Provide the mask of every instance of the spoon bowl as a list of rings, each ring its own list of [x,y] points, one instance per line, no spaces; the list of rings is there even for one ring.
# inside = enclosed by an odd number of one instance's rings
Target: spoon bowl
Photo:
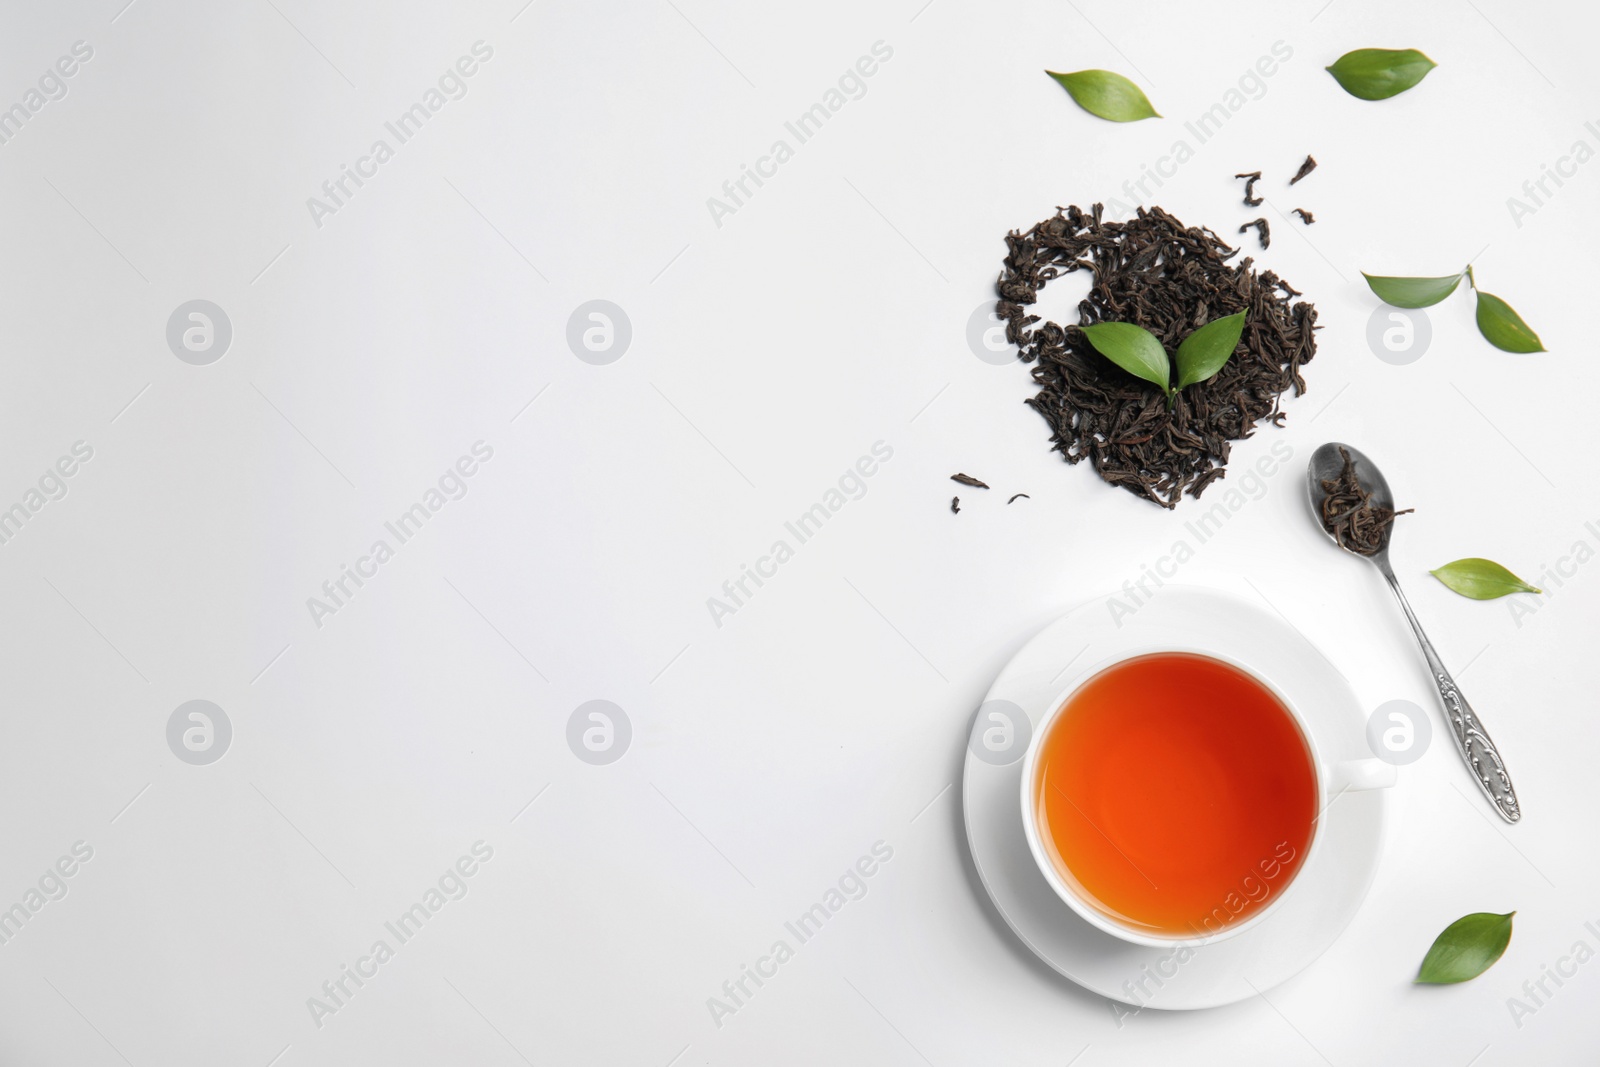
[[[1340,450],[1346,450],[1354,463],[1357,481],[1362,490],[1370,494],[1369,505],[1394,511],[1394,498],[1388,483],[1381,471],[1367,456],[1352,446],[1338,442],[1329,442],[1316,449],[1308,463],[1307,480],[1308,496],[1314,519],[1319,527],[1341,548],[1363,558],[1386,560],[1393,524],[1383,526],[1381,531],[1379,548],[1372,554],[1365,554],[1339,542],[1323,521],[1322,504],[1327,495],[1322,483],[1336,479],[1342,471],[1344,462]]]

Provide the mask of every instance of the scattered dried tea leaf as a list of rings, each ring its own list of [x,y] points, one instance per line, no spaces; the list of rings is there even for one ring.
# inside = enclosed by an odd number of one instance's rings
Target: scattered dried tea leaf
[[[1292,213],[1300,216],[1305,225],[1309,225],[1314,224],[1315,218],[1311,212],[1301,208],[1294,208]]]
[[[1397,95],[1417,85],[1436,65],[1429,57],[1414,49],[1397,50],[1369,48],[1348,52],[1326,68],[1347,92],[1361,99],[1372,101],[1384,99]]]
[[[1318,165],[1316,161],[1309,153],[1295,174],[1290,180],[1289,185],[1294,185],[1311,173]]]
[[[1010,498],[1006,503],[1009,505],[1019,498],[1031,498],[1027,493],[1017,493]]]
[[[1456,560],[1430,572],[1444,585],[1460,595],[1479,600],[1495,599],[1509,594],[1522,592],[1539,594],[1541,590],[1525,582],[1502,565],[1483,558],[1470,557]]]
[[[950,507],[953,514],[959,514],[960,510],[959,501],[959,497],[952,497],[952,499]]]
[[[1066,89],[1076,103],[1085,110],[1101,118],[1116,122],[1130,122],[1159,116],[1141,89],[1127,78],[1110,71],[1092,69],[1069,73],[1044,72]]]
[[[986,483],[963,473],[958,473],[951,476],[951,480],[964,485],[977,488],[986,489],[990,488]]]
[[[1263,172],[1259,171],[1237,174],[1236,178],[1246,180],[1243,202],[1245,206],[1258,206],[1264,202],[1263,198],[1254,196],[1253,191],[1254,184],[1261,179]]]
[[[1267,249],[1270,245],[1270,230],[1267,218],[1263,217],[1239,227],[1239,233],[1244,233],[1253,227],[1257,230],[1259,242],[1262,249]]]
[[[1471,913],[1455,921],[1439,934],[1425,956],[1415,982],[1422,984],[1452,984],[1469,980],[1480,975],[1502,957],[1512,936],[1514,912],[1503,915],[1490,913]]]

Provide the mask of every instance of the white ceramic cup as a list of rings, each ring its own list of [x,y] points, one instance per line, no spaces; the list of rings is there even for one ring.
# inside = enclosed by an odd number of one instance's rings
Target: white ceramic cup
[[[1295,722],[1315,770],[1317,813],[1342,792],[1389,787],[1396,781],[1396,767],[1375,758],[1333,762],[1320,749],[1303,714],[1282,690],[1260,671],[1229,656],[1197,648],[1163,646],[1127,650],[1077,673],[1033,732],[1023,762],[1021,781],[1021,816],[1030,852],[1047,882],[1066,903],[1091,925],[1125,941],[1154,947],[1208,943],[1235,936],[1255,926],[1277,910],[1318,854],[1323,828],[1323,820],[1313,818],[1312,836],[1305,855],[1289,880],[1275,891],[1273,898],[1246,919],[1225,925],[1216,931],[1199,935],[1162,935],[1127,925],[1108,915],[1062,876],[1043,839],[1036,799],[1039,757],[1043,742],[1070,701],[1086,683],[1104,671],[1125,661],[1153,654],[1187,654],[1218,661],[1245,674],[1269,691]]]

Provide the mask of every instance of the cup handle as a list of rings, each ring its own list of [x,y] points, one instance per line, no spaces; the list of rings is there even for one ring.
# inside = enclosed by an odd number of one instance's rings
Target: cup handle
[[[1335,763],[1329,768],[1330,792],[1334,795],[1347,791],[1356,791],[1392,787],[1397,781],[1397,767],[1378,759],[1370,758]]]

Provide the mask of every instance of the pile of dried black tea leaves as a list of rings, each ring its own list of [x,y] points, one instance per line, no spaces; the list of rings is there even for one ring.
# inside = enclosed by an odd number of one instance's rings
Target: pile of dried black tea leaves
[[[1188,227],[1159,207],[1143,208],[1128,222],[1104,221],[1101,204],[1086,212],[1071,205],[1023,233],[1009,233],[996,311],[1024,362],[1031,363],[1038,393],[1027,401],[1049,424],[1055,449],[1071,464],[1088,460],[1102,479],[1169,509],[1187,492],[1197,498],[1210,483],[1224,476],[1232,442],[1250,437],[1262,419],[1282,425],[1281,397],[1292,387],[1297,396],[1306,391],[1300,368],[1314,357],[1316,309],[1271,270],[1255,273],[1250,256],[1231,263],[1238,252],[1207,228]],[[1213,378],[1178,391],[1171,409],[1161,390],[1116,366],[1093,348],[1079,327],[1102,322],[1130,322],[1152,332],[1170,353],[1198,326],[1247,309],[1241,347]],[[1091,292],[1078,306],[1079,323],[1063,326],[1029,313],[1040,289],[1055,277],[1082,269],[1092,272]]]

